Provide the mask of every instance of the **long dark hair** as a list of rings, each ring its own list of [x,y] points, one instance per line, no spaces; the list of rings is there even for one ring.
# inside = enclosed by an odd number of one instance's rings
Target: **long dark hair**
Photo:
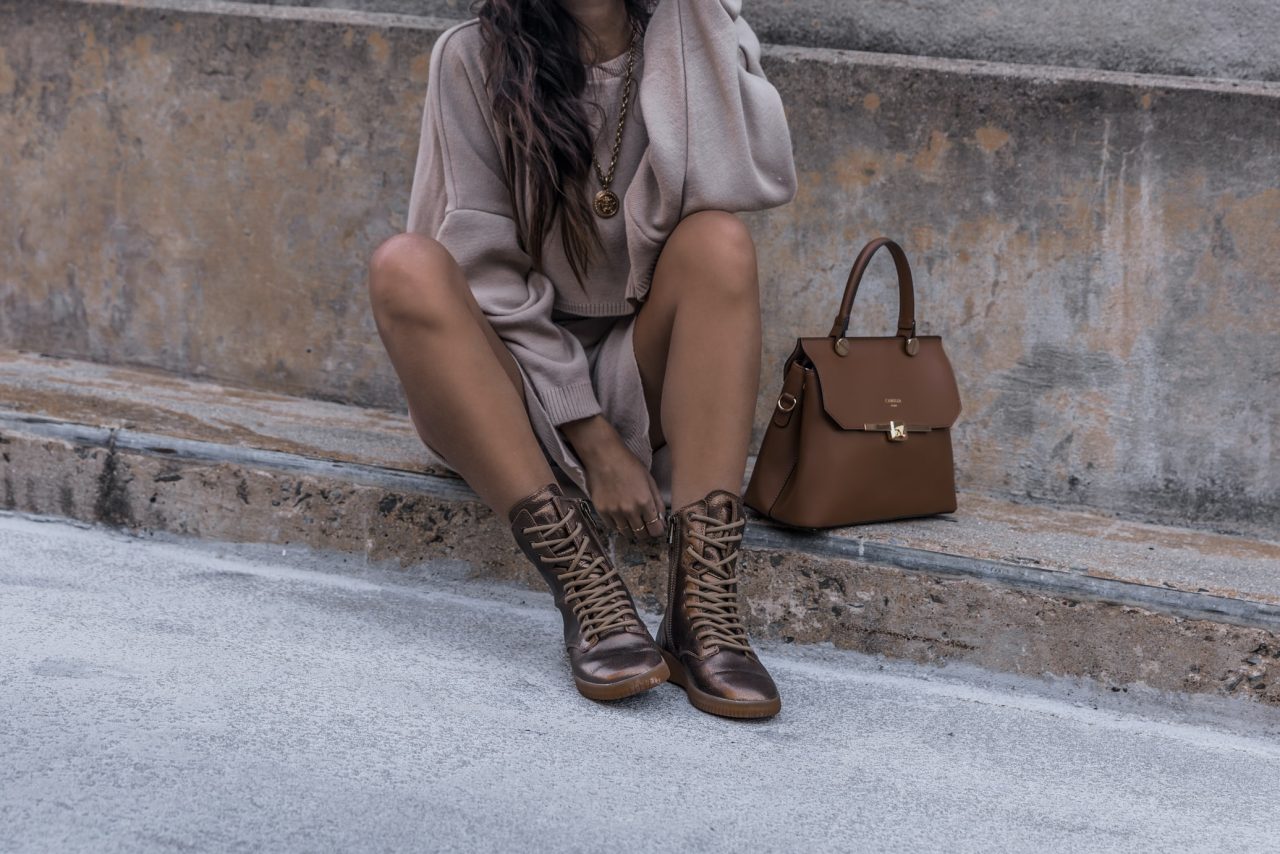
[[[584,39],[596,45],[590,33],[556,0],[475,0],[470,11],[479,18],[486,49],[487,86],[500,136],[501,153],[519,239],[537,269],[543,265],[542,245],[555,217],[559,213],[561,238],[572,272],[581,284],[593,247],[603,246],[591,207],[594,173],[592,164],[593,146],[585,104],[578,100],[586,88],[587,75],[580,47]],[[622,0],[632,25],[646,28],[656,0]],[[638,79],[633,85],[632,98],[638,97]]]

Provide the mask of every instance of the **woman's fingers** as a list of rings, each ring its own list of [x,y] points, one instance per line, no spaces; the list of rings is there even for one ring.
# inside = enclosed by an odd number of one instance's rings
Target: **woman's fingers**
[[[619,512],[612,512],[605,515],[614,531],[625,536],[631,536],[630,526],[627,523],[625,515]]]
[[[638,496],[618,502],[616,498],[603,502],[606,506],[595,505],[598,514],[611,529],[634,540],[644,537],[660,538],[665,535],[665,521],[663,517],[665,506],[662,496],[651,475],[646,475],[644,481],[634,484],[641,491]]]
[[[650,517],[645,516],[645,509],[643,505],[633,505],[632,508],[625,513],[625,518],[627,525],[627,533],[631,538],[636,539],[645,532],[645,519]]]
[[[636,533],[636,522],[632,522],[631,517],[635,515],[622,510],[612,510],[601,514],[609,521],[609,526],[624,536],[629,536],[634,540]]]
[[[650,476],[648,480],[652,498],[652,512],[646,516],[646,530],[653,538],[661,538],[665,533],[665,525],[662,516],[665,509],[665,503],[654,479]]]
[[[646,495],[643,499],[632,502],[622,508],[612,509],[605,514],[610,518],[610,522],[621,533],[632,539],[638,539],[643,536],[653,534],[655,526],[648,524],[658,516],[658,512],[651,506],[652,498]]]

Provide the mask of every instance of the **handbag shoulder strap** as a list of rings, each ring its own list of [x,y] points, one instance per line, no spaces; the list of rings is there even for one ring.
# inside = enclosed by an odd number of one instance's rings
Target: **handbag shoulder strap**
[[[899,296],[898,336],[910,338],[915,336],[914,293],[912,274],[905,253],[897,243],[886,237],[879,237],[867,243],[856,258],[848,278],[839,310],[829,334],[833,338],[842,338],[846,336],[853,303],[862,278],[873,255],[882,247],[886,247],[893,259],[897,271]]]

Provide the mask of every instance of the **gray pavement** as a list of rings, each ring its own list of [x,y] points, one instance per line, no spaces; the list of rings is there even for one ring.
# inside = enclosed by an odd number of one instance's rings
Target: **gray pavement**
[[[1279,817],[1280,724],[1272,710],[1239,702],[1210,706],[1092,692],[1087,686],[987,676],[963,669],[913,667],[827,649],[761,645],[784,694],[783,714],[769,722],[735,723],[697,713],[672,685],[620,704],[595,705],[575,693],[557,644],[558,618],[545,594],[466,581],[467,567],[446,561],[404,570],[368,565],[357,558],[264,547],[156,540],[0,514],[0,851],[211,851],[574,850],[1245,851],[1273,850]]]

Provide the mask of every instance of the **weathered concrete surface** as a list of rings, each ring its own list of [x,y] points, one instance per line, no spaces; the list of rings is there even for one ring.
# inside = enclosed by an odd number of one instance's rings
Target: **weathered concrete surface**
[[[306,399],[206,381],[195,381],[154,369],[132,368],[0,350],[0,409],[51,418],[72,423],[106,425],[207,442],[284,452],[314,458],[432,474],[447,473],[427,455],[407,415],[398,412]]]
[[[1024,0],[914,0],[892,3],[864,0],[746,0],[742,13],[763,41],[784,44],[939,57],[1064,66],[1147,73],[1270,80],[1280,80],[1280,18],[1271,0],[1082,0],[1070,3],[1029,3]],[[270,5],[356,9],[462,18],[472,17],[467,0],[249,0]]]
[[[757,520],[749,527],[745,566],[752,629],[763,637],[803,643],[834,642],[837,646],[925,662],[960,662],[1027,675],[1089,676],[1117,688],[1138,684],[1188,693],[1250,696],[1272,705],[1280,702],[1280,545],[998,502],[965,494],[956,517],[869,526],[818,536],[788,534]],[[542,588],[542,582],[516,551],[506,528],[458,481],[384,466],[396,458],[402,439],[382,415],[369,419],[379,428],[357,443],[348,440],[361,414],[340,415],[332,403],[249,397],[208,384],[174,380],[152,392],[163,433],[148,432],[146,391],[116,418],[123,401],[99,375],[110,373],[122,387],[145,388],[124,369],[62,363],[64,405],[0,414],[0,508],[111,524],[138,533],[172,532],[215,540],[316,547],[409,566],[432,559],[463,559],[476,575]],[[617,542],[617,558],[640,602],[659,609],[666,576],[659,547]],[[55,360],[0,359],[0,399],[29,400],[35,373],[49,371]],[[88,424],[58,419],[63,412],[98,412]],[[210,427],[201,427],[191,401],[205,401]],[[298,422],[315,425],[297,437],[282,428]]]
[[[168,368],[186,374],[244,381],[258,387],[369,402],[393,403],[398,391],[368,314],[362,276],[368,251],[403,221],[405,158],[420,108],[433,29],[354,27],[82,5],[6,1],[0,11],[0,137],[21,142],[0,152],[0,190],[9,201],[0,214],[4,276],[0,336],[31,349]]]
[[[198,850],[341,851],[598,851],[602,844],[625,850],[759,851],[1258,851],[1270,848],[1280,813],[1273,791],[1280,764],[1276,711],[1253,705],[1126,697],[1095,689],[899,665],[847,653],[760,644],[785,700],[780,716],[762,723],[732,722],[700,714],[670,685],[617,705],[590,703],[574,692],[558,645],[558,619],[546,594],[457,581],[458,562],[433,560],[401,574],[336,555],[152,541],[0,516],[0,686],[0,847],[9,852]]]
[[[386,470],[430,476],[450,473],[431,466],[406,415],[194,381],[155,371],[0,351],[0,425],[13,422],[19,431],[50,430],[42,435],[75,440],[77,425],[85,425],[84,437],[116,429],[115,440],[121,448],[125,435],[154,435],[167,456],[192,454],[197,446],[225,448],[217,459],[248,462],[250,453],[263,452],[279,466],[282,454],[313,461],[311,474],[319,464],[352,464],[350,478]],[[1280,543],[1195,530],[1137,523],[1089,512],[1002,501],[966,491],[955,516],[849,527],[819,534],[794,533],[779,547],[810,552],[868,555],[868,549],[891,561],[908,561],[913,552],[952,555],[1022,567],[1058,576],[1080,573],[1153,587],[1280,604]],[[459,495],[475,498],[464,484],[451,478]],[[383,478],[368,482],[385,487],[393,483]]]
[[[794,205],[748,217],[757,236],[769,320],[757,438],[794,335],[824,332],[852,256],[862,240],[881,231],[900,237],[918,264],[922,325],[944,336],[960,379],[965,411],[956,433],[959,479],[967,490],[1098,508],[1139,518],[1278,536],[1280,469],[1275,463],[1280,396],[1260,393],[1280,376],[1280,308],[1274,298],[1280,261],[1280,193],[1271,178],[1280,171],[1280,85],[1226,84],[774,47],[766,51],[766,68],[786,100],[802,186]],[[265,20],[232,3],[0,3],[0,137],[21,141],[0,151],[0,236],[0,344],[116,363],[142,364],[298,394],[395,408],[400,395],[366,309],[362,290],[364,257],[403,222],[428,55],[438,22],[275,8]],[[868,286],[859,329],[887,331],[885,296]]]

